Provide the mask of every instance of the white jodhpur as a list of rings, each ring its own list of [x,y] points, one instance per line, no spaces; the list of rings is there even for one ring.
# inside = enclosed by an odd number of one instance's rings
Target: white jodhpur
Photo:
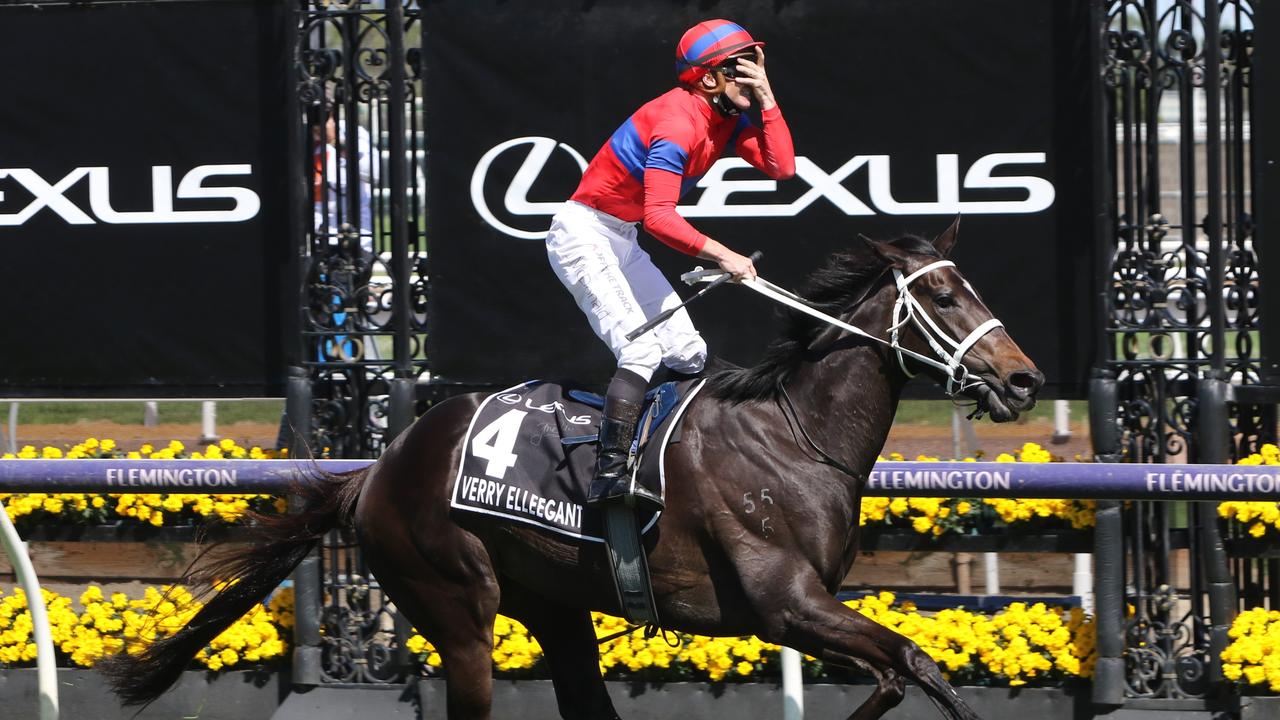
[[[667,321],[632,341],[626,339],[626,334],[681,301],[670,284],[636,242],[637,223],[624,221],[580,203],[568,201],[554,217],[546,239],[547,253],[553,269],[588,319],[593,330],[612,350],[620,366],[649,380],[661,363],[681,373],[697,373],[706,363],[706,345],[684,309],[679,310]]]

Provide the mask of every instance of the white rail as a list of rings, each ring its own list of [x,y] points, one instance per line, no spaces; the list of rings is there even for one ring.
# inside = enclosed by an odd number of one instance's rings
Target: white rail
[[[57,720],[59,716],[56,663],[47,613],[39,583],[25,546],[15,529],[6,509],[0,507],[0,538],[27,596],[27,603],[31,617],[37,652],[37,666],[40,720]]]

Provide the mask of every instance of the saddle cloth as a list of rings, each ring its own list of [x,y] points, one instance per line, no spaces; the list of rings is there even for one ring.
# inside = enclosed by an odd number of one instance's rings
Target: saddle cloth
[[[586,493],[594,474],[602,398],[550,382],[531,381],[488,396],[474,414],[465,439],[463,455],[452,493],[451,506],[460,511],[480,513],[530,525],[584,540],[604,543],[603,513],[585,506]],[[662,459],[666,445],[678,439],[676,430],[687,405],[702,387],[703,379],[666,384],[650,392],[632,449],[636,459],[632,471],[633,479],[661,496],[664,490]],[[644,533],[656,525],[659,514],[646,512],[637,520]]]

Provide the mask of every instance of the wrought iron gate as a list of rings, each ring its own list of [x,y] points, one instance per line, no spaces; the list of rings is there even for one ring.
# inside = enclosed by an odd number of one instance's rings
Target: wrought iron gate
[[[1263,365],[1259,343],[1259,261],[1254,244],[1255,193],[1261,169],[1252,145],[1259,131],[1251,82],[1254,45],[1254,7],[1250,0],[1110,0],[1095,3],[1098,133],[1100,271],[1107,289],[1100,310],[1100,355],[1093,385],[1094,441],[1100,460],[1138,462],[1223,462],[1255,450],[1263,439],[1275,437],[1274,405],[1262,405]],[[1237,600],[1214,505],[1201,503],[1099,503],[1097,541],[1100,580],[1123,592],[1099,591],[1099,667],[1093,695],[1104,704],[1123,704],[1127,698],[1204,698],[1222,678],[1219,656]]]
[[[419,340],[426,327],[423,144],[421,92],[421,9],[417,0],[298,0],[296,11],[293,142],[295,178],[291,196],[299,228],[304,281],[300,298],[302,364],[293,370],[288,406],[296,435],[313,452],[336,457],[374,457],[415,418],[416,387],[426,368]],[[409,628],[383,595],[352,539],[336,531],[324,542],[320,556],[307,559],[295,575],[298,604],[294,677],[301,684],[399,682],[409,666],[405,645]]]

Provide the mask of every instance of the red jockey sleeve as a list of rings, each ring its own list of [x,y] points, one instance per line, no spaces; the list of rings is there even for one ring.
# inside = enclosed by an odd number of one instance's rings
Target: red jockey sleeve
[[[680,194],[682,175],[664,170],[649,168],[644,171],[644,207],[643,224],[646,231],[665,244],[685,254],[696,256],[702,249],[707,239],[675,211]]]
[[[795,156],[791,134],[779,106],[775,106],[762,113],[763,131],[751,125],[743,131],[737,141],[738,155],[772,178],[778,180],[790,178],[795,174]]]

